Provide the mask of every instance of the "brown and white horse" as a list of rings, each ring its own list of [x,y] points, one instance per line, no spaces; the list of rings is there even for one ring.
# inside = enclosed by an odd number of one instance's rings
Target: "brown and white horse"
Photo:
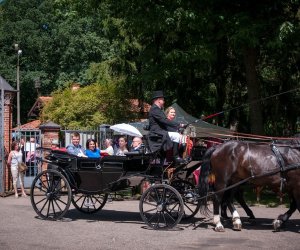
[[[271,188],[277,189],[283,186],[290,199],[290,209],[284,214],[279,216],[273,223],[274,229],[279,230],[282,224],[287,221],[296,209],[300,210],[300,144],[296,144],[291,142],[273,145],[258,143],[254,143],[242,141],[228,141],[210,150],[204,155],[204,163],[202,164],[201,175],[199,181],[199,193],[200,197],[205,197],[210,190],[209,183],[212,175],[215,180],[213,188],[214,195],[213,208],[214,216],[215,231],[224,231],[224,227],[221,222],[219,212],[222,199],[226,188],[230,186],[248,181],[256,186],[268,186]],[[239,214],[231,203],[228,209],[231,211],[233,220],[233,228],[237,230],[241,230],[242,226]],[[206,199],[201,199],[201,203],[207,207]]]

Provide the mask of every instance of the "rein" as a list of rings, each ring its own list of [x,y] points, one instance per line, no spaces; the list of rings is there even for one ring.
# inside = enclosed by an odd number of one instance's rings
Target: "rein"
[[[213,192],[203,197],[196,198],[198,199],[196,200],[201,200],[217,194],[223,192],[224,192],[240,185],[252,179],[268,176],[270,176],[278,173],[281,170],[276,170],[263,174],[255,176],[251,176],[245,179],[238,182],[227,187],[215,192]],[[300,166],[299,163],[298,166]]]

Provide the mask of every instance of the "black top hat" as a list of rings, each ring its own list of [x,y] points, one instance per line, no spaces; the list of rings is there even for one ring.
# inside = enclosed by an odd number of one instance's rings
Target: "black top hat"
[[[153,100],[159,98],[164,98],[164,95],[162,90],[157,90],[159,91],[153,91],[152,101]]]

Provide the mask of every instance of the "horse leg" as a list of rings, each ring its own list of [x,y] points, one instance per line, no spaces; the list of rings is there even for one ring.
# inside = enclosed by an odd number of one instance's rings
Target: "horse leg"
[[[239,215],[232,202],[228,202],[228,207],[230,211],[232,214],[233,230],[240,231],[241,231],[242,227],[242,223]]]
[[[255,217],[252,211],[247,204],[244,199],[244,192],[243,188],[238,188],[234,196],[234,197],[237,201],[242,207],[245,211],[246,213],[249,217],[249,219],[255,219]]]
[[[224,219],[229,219],[228,215],[227,214],[228,199],[230,198],[230,194],[229,192],[231,191],[226,191],[224,194],[223,199],[222,197],[221,208],[221,217]]]
[[[218,198],[216,196],[213,202],[213,207],[214,213],[213,222],[215,225],[214,231],[215,230],[217,232],[225,232],[224,226],[223,226],[221,222],[219,210],[220,208],[220,202]],[[222,200],[221,198],[220,200]]]
[[[277,219],[273,221],[273,226],[275,231],[280,231],[280,230],[282,226],[290,217],[295,211],[298,207],[299,212],[300,210],[300,202],[298,202],[298,205],[294,197],[292,197],[290,203],[290,209],[284,214],[279,215]]]

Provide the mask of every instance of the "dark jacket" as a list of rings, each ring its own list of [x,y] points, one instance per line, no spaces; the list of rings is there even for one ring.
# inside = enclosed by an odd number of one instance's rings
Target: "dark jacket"
[[[171,148],[172,148],[173,144],[168,134],[168,131],[173,132],[178,130],[180,124],[176,122],[168,120],[165,114],[162,109],[160,109],[157,105],[153,104],[150,109],[149,114],[149,131],[150,129],[149,136],[149,137],[151,141],[151,136],[157,135],[161,135],[162,137],[162,147],[164,151],[166,151]],[[154,150],[154,145],[152,148],[152,143],[150,142],[150,148],[153,152]]]
[[[180,124],[174,121],[168,120],[165,114],[162,109],[160,109],[157,105],[153,104],[150,109],[149,114],[149,123],[150,131],[154,132],[158,132],[162,130],[167,131],[173,132],[177,131],[180,125]]]

